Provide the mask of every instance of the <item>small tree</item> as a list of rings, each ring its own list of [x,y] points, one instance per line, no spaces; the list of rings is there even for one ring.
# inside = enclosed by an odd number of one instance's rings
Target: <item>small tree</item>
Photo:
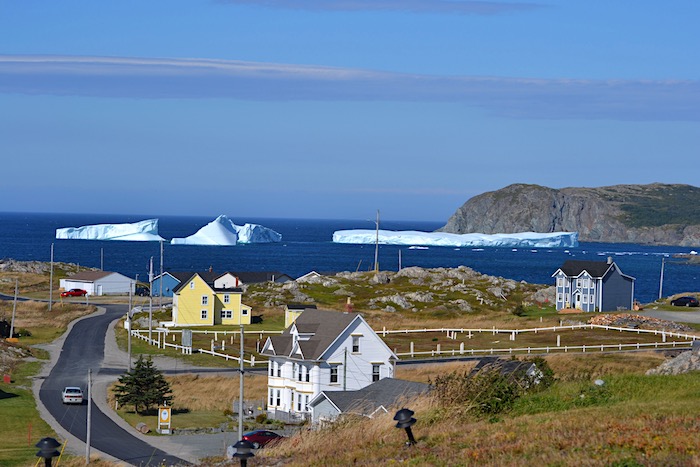
[[[136,413],[141,413],[141,409],[148,411],[152,406],[156,406],[161,403],[171,404],[173,399],[172,392],[170,386],[161,373],[154,365],[150,356],[146,360],[140,355],[133,369],[119,377],[119,383],[115,385],[114,391],[117,401],[120,405],[133,405]]]

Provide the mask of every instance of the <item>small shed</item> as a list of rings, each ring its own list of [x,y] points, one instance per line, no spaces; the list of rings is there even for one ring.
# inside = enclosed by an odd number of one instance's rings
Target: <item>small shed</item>
[[[108,295],[134,293],[135,289],[136,281],[117,272],[99,271],[83,271],[64,279],[60,279],[60,287],[64,290],[69,290],[75,288],[83,289],[87,291],[89,295],[97,296]]]

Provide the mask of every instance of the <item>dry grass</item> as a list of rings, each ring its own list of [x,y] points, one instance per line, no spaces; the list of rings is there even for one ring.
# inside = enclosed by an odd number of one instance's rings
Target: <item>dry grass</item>
[[[229,376],[203,376],[195,374],[188,374],[169,377],[165,379],[170,383],[174,398],[173,407],[178,410],[187,410],[191,412],[202,411],[223,411],[231,408],[232,401],[239,392],[239,374],[233,374]],[[267,396],[267,376],[263,374],[256,374],[248,373],[244,378],[244,392],[247,400],[265,400]],[[108,402],[110,406],[114,406],[115,398],[113,392],[113,386],[110,386],[108,393]]]
[[[78,318],[94,312],[97,309],[93,306],[86,306],[78,304],[68,303],[54,303],[50,312],[48,310],[48,303],[33,301],[18,301],[15,313],[15,328],[27,328],[44,327],[48,326],[66,329],[69,323]],[[13,301],[0,301],[0,319],[7,319],[8,321],[12,318]]]

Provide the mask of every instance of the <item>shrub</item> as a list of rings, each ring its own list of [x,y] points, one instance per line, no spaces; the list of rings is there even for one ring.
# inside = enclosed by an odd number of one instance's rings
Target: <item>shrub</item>
[[[265,413],[259,413],[255,418],[256,423],[261,424],[265,424],[267,421],[267,414]]]

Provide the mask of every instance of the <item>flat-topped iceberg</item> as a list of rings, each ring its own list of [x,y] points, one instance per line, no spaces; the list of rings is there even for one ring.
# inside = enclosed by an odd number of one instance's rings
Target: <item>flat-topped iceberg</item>
[[[281,242],[282,235],[273,230],[257,224],[246,224],[242,226],[235,225],[232,220],[225,215],[221,215],[213,221],[201,228],[193,235],[183,238],[173,238],[170,244],[177,245],[201,245],[224,246],[233,246],[239,243],[266,243]]]
[[[56,239],[106,240],[135,241],[160,241],[164,240],[158,233],[158,219],[150,219],[134,223],[114,224],[102,224],[62,228],[56,229]]]
[[[458,234],[435,232],[409,231],[396,231],[378,230],[378,240],[379,244],[396,245],[439,246],[458,247],[526,247],[551,248],[578,247],[578,232],[557,232],[547,233],[525,232],[505,234],[484,234],[478,233]],[[360,244],[374,244],[377,240],[377,230],[372,230],[358,229],[354,230],[341,230],[333,233],[333,242],[337,243]]]

